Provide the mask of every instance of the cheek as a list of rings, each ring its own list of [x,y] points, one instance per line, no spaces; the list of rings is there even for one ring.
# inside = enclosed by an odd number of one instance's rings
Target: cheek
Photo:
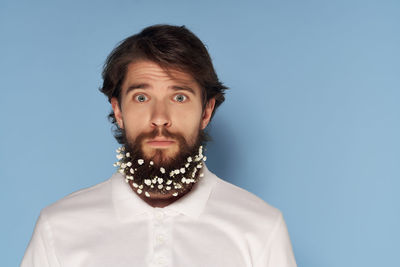
[[[124,119],[125,130],[128,136],[132,138],[134,138],[141,133],[146,130],[148,131],[151,129],[145,129],[150,127],[148,127],[149,123],[148,112],[146,112],[136,109],[135,109],[134,113],[132,110],[128,109],[127,108],[124,112],[123,121]]]
[[[172,125],[176,124],[174,128],[184,134],[187,137],[193,137],[193,135],[197,134],[198,131],[200,127],[201,119],[201,113],[197,110],[187,110],[178,112],[177,113],[174,117],[174,119]]]

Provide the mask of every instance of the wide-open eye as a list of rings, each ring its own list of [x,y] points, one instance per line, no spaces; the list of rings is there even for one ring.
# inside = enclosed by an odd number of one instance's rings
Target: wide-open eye
[[[147,96],[143,94],[139,94],[134,97],[136,101],[141,102],[145,102],[147,100]]]
[[[187,97],[185,95],[181,94],[178,94],[174,96],[174,100],[179,102],[183,102],[187,100]]]

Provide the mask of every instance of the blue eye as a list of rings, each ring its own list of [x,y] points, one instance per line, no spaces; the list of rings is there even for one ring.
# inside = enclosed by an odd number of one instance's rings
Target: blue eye
[[[140,95],[136,95],[135,98],[138,102],[144,102],[148,99],[147,98],[144,94],[138,94]]]
[[[174,99],[179,102],[183,102],[188,98],[186,96],[181,94],[177,94],[174,98]]]

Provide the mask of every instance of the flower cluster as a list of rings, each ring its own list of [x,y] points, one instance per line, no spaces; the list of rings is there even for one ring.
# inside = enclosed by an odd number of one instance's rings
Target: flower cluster
[[[178,168],[170,170],[168,174],[164,167],[160,167],[155,175],[141,179],[135,177],[138,172],[138,168],[154,167],[154,161],[149,161],[147,162],[143,159],[132,159],[130,152],[127,152],[124,146],[116,149],[118,161],[113,165],[118,168],[118,172],[124,175],[126,182],[131,184],[133,189],[139,194],[143,193],[147,197],[151,197],[150,192],[160,192],[164,194],[172,192],[172,195],[176,197],[182,189],[197,182],[199,177],[203,177],[202,168],[207,157],[203,155],[203,146],[199,146],[198,154],[193,157],[189,156],[184,165]]]

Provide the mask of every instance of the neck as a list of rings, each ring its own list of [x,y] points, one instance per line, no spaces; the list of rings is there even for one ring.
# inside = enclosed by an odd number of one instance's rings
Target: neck
[[[130,185],[134,192],[144,201],[149,205],[153,207],[156,207],[163,208],[171,204],[183,196],[190,192],[193,186],[192,186],[177,196],[173,196],[172,194],[160,194],[162,193],[156,194],[152,194],[152,196],[151,197],[147,197],[142,194],[138,194],[134,188],[133,189],[131,183]]]

